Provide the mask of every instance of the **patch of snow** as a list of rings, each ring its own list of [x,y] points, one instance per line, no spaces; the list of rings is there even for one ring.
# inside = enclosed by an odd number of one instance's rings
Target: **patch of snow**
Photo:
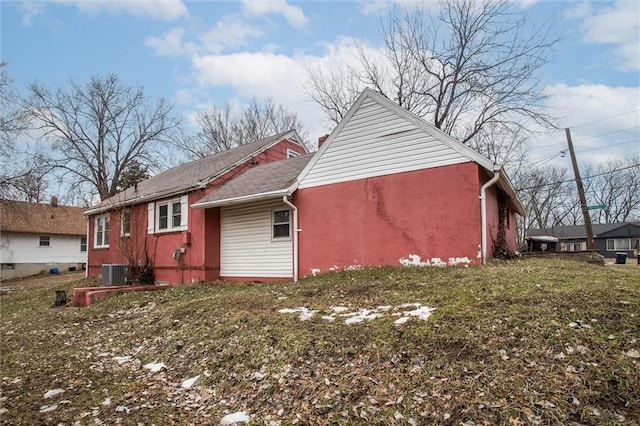
[[[310,319],[314,316],[317,311],[308,309],[309,308],[303,307],[300,307],[296,308],[286,308],[278,310],[279,313],[287,314],[288,313],[300,313],[299,318],[300,320],[305,321]]]
[[[427,320],[431,315],[431,313],[436,309],[424,306],[421,306],[416,309],[411,311],[404,312],[405,317],[410,317],[412,316],[417,317],[422,320]]]
[[[250,418],[246,412],[242,411],[241,412],[237,412],[229,414],[223,417],[220,421],[220,425],[231,425],[237,423],[248,423],[250,420]]]
[[[161,362],[151,362],[153,363],[149,363],[143,366],[144,368],[149,370],[152,372],[157,372],[161,370],[161,369],[165,367],[165,364]]]
[[[330,315],[328,316],[322,316],[322,320],[326,321],[331,322],[335,321],[336,318],[334,316],[330,316]]]
[[[115,360],[118,364],[122,364],[121,365],[131,360],[132,357],[130,356],[117,356],[113,357],[114,362]]]
[[[50,412],[56,410],[58,406],[57,404],[52,404],[54,405],[45,405],[41,406],[39,412],[41,413],[45,413]]]
[[[329,308],[336,313],[341,313],[349,310],[349,308],[348,307],[340,306],[333,306]]]
[[[412,303],[405,303],[397,306],[398,309],[410,308],[411,307],[419,307],[422,305],[419,303],[414,302]]]
[[[410,254],[406,257],[407,258],[403,257],[399,259],[400,264],[407,267],[413,266],[418,267],[426,267],[431,266],[438,267],[453,266],[461,264],[467,265],[473,262],[467,257],[452,257],[448,258],[448,262],[444,262],[440,257],[436,257],[429,259],[422,260],[421,256],[414,254]]]
[[[201,375],[197,375],[197,376],[187,379],[182,382],[180,386],[184,389],[189,389],[193,386],[200,376]]]
[[[383,305],[385,306],[380,306],[376,307],[376,310],[387,311],[391,310],[394,307],[389,305]]]
[[[400,264],[404,266],[430,266],[430,262],[428,260],[424,262],[421,261],[421,257],[419,255],[413,254],[409,254],[407,258],[403,257],[399,259]]]
[[[320,269],[312,268],[311,267],[311,271],[310,269],[312,275],[315,276],[320,273]]]
[[[406,323],[408,320],[409,322],[410,317],[400,317],[402,318],[398,318],[395,322],[394,320],[394,324],[399,325]]]
[[[361,317],[356,316],[349,318],[346,321],[345,319],[345,324],[350,324],[359,323],[363,321],[364,319]]]
[[[47,399],[58,395],[64,393],[64,390],[60,388],[56,388],[48,391],[44,394],[44,398]]]
[[[115,410],[117,412],[126,412],[128,414],[130,413],[131,409],[127,408],[129,407],[118,405]]]
[[[452,257],[448,259],[448,264],[451,266],[460,265],[458,264],[463,264],[467,265],[471,263],[471,260],[469,259],[465,256],[466,257]]]
[[[111,399],[107,397],[101,404],[102,405],[107,406],[111,405]]]

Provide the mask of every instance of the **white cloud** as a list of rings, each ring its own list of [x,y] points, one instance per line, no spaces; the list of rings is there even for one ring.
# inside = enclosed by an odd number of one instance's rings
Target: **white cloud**
[[[145,44],[153,50],[158,56],[180,56],[195,53],[196,46],[191,43],[185,43],[183,39],[184,39],[185,30],[179,26],[166,32],[160,37],[150,36],[145,40]]]
[[[281,15],[288,21],[291,26],[298,28],[303,28],[307,25],[308,20],[303,11],[300,7],[290,5],[284,0],[254,1],[256,0],[243,0],[243,8],[246,13],[250,15],[260,16],[268,14],[276,14]]]
[[[21,4],[21,7],[24,13],[21,20],[21,24],[26,27],[32,26],[33,19],[34,17],[43,13],[45,6],[46,5],[42,2],[26,1]]]
[[[261,37],[263,33],[259,28],[242,21],[239,17],[233,16],[227,16],[218,21],[214,28],[200,35],[199,39],[204,52],[219,54],[226,48],[236,48],[247,44],[248,40]]]
[[[590,43],[614,45],[613,51],[617,60],[614,65],[622,71],[635,71],[640,70],[640,5],[637,0],[619,0],[609,6],[605,6],[596,10],[582,4],[567,12],[567,16],[574,17],[579,17],[583,19],[583,27],[585,31],[583,41]]]
[[[305,93],[305,86],[307,82],[307,68],[316,68],[338,70],[350,65],[355,67],[356,61],[353,55],[353,41],[349,38],[340,38],[333,42],[323,44],[323,54],[312,55],[299,52],[290,56],[269,51],[251,52],[241,52],[222,55],[211,55],[193,56],[192,63],[195,79],[204,92],[208,89],[230,89],[240,99],[249,100],[252,96],[261,99],[271,97],[277,102],[296,112],[314,139],[332,129],[332,125],[327,123],[324,115],[319,106],[308,99]],[[363,44],[369,58],[380,54],[380,50]]]
[[[81,12],[91,14],[97,14],[105,12],[112,13],[123,13],[138,17],[142,17],[165,21],[175,20],[188,15],[188,10],[185,4],[180,0],[93,0],[89,1],[85,0],[54,0],[53,3],[73,5],[77,7]]]

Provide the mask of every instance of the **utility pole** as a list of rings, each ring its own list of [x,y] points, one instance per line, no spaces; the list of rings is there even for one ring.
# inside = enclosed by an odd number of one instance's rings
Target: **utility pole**
[[[591,221],[587,207],[586,199],[582,182],[579,171],[578,166],[573,147],[570,130],[569,128],[565,128],[566,136],[576,182],[583,216],[587,235],[587,250],[594,250],[595,246]]]

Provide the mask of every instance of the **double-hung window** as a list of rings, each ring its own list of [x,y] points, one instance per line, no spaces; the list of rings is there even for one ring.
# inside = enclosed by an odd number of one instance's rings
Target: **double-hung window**
[[[179,198],[152,203],[148,203],[148,234],[157,233],[187,230],[187,216],[188,212],[187,197],[186,195]]]
[[[86,252],[87,250],[87,238],[86,236],[82,236],[80,239],[80,252]]]
[[[290,210],[273,210],[272,235],[272,239],[288,239],[290,236]]]
[[[94,221],[94,248],[100,248],[109,247],[109,214],[96,217]]]

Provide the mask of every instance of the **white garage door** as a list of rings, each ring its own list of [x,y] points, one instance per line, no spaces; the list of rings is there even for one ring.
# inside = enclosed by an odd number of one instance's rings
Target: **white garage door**
[[[287,206],[280,202],[263,202],[249,205],[221,207],[221,277],[244,277],[267,278],[292,277],[292,238],[274,238],[272,234],[274,212],[288,210]],[[282,231],[282,224],[277,228]]]

